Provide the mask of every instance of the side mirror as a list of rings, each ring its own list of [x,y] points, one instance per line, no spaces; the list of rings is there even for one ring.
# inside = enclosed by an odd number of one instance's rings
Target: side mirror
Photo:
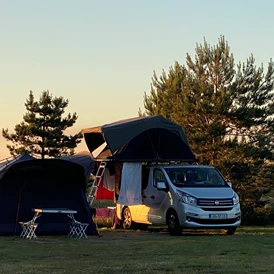
[[[157,185],[156,186],[158,190],[161,190],[166,191],[167,190],[167,186],[166,186],[165,182],[157,182]]]
[[[231,182],[227,182],[227,184],[228,184],[231,189],[232,187],[232,183]]]

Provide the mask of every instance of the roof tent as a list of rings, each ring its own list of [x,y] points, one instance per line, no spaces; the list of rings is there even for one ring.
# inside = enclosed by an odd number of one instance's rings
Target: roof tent
[[[119,121],[101,126],[81,130],[90,153],[93,152],[100,147],[104,146],[100,152],[96,157],[96,160],[104,160],[108,159],[116,161],[133,162],[165,162],[170,161],[191,162],[195,162],[196,159],[190,147],[184,131],[182,127],[160,115],[155,116],[139,117]]]
[[[90,224],[87,230],[87,234],[97,234],[95,225],[92,223],[91,211],[86,198],[86,186],[91,172],[94,166],[94,160],[90,153],[81,153],[72,156],[49,159],[36,159],[26,154],[20,156],[13,161],[0,167],[0,235],[6,235],[19,234],[21,231],[21,227],[17,222],[24,221],[29,221],[33,216],[32,208],[65,208],[77,210],[76,220]],[[69,225],[70,219],[63,214],[43,214],[39,219],[39,225],[36,231],[38,235],[41,234],[68,234],[70,230]]]

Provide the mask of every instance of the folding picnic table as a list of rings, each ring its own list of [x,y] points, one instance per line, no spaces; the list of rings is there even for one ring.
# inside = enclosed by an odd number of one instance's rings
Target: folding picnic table
[[[67,214],[67,216],[71,219],[70,224],[70,231],[68,235],[71,236],[78,238],[87,238],[87,236],[85,232],[89,224],[87,223],[82,223],[76,220],[74,216],[77,212],[78,211],[70,209],[62,208],[35,208],[31,210],[35,213],[33,217],[30,221],[26,222],[19,222],[22,228],[22,232],[19,237],[31,239],[33,238],[37,238],[35,232],[39,224],[39,223],[36,222],[36,219],[45,213],[46,214]]]

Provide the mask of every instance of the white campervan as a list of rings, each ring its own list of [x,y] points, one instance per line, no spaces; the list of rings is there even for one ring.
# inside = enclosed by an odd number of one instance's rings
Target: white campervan
[[[171,235],[181,235],[183,228],[193,229],[198,228],[224,229],[228,235],[234,234],[241,221],[241,213],[238,194],[232,188],[230,183],[226,181],[220,172],[214,166],[188,165],[157,164],[153,165],[142,166],[141,183],[141,200],[140,204],[128,205],[121,203],[119,198],[117,205],[117,216],[121,221],[124,228],[128,229],[134,226],[160,225],[166,224]]]

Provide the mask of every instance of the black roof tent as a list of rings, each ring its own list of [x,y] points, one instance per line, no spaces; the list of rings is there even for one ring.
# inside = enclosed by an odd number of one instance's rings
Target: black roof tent
[[[88,148],[91,153],[104,144],[105,145],[95,159],[96,160],[104,160],[108,159],[116,161],[147,162],[165,162],[169,161],[192,162],[196,162],[197,161],[190,147],[184,131],[182,127],[160,115],[155,116],[139,117],[118,121],[116,122],[82,130],[83,136]]]

